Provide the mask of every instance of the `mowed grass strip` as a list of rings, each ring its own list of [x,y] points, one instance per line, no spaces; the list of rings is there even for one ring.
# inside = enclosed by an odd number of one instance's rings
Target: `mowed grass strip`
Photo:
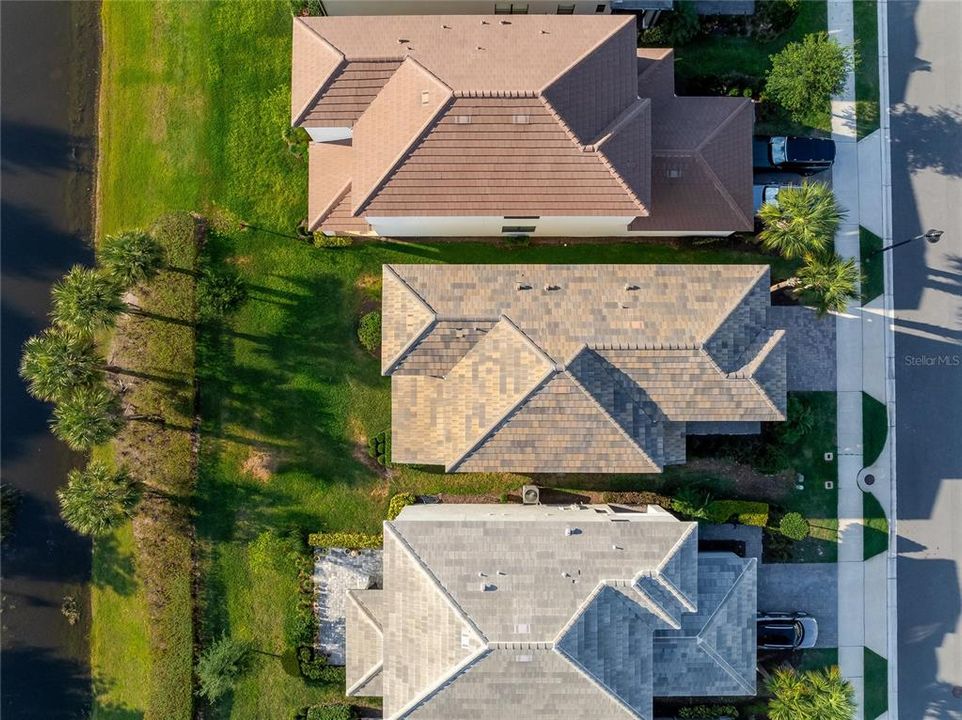
[[[880,85],[878,55],[878,41],[877,0],[854,0],[853,5],[854,19],[854,33],[859,61],[855,70],[856,114],[857,137],[861,139],[880,127]]]

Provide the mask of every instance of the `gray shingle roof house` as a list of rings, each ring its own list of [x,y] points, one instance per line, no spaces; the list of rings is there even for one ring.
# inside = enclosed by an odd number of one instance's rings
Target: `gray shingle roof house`
[[[383,696],[385,718],[472,719],[477,718],[652,718],[652,697],[754,695],[756,648],[756,561],[725,553],[698,553],[696,523],[681,522],[658,507],[628,510],[609,506],[419,505],[406,507],[395,521],[384,523],[384,589],[351,591],[347,621],[347,694],[354,696]]]
[[[665,465],[685,462],[685,434],[757,431],[759,421],[785,420],[786,364],[782,331],[769,327],[769,268],[757,265],[383,265],[382,373],[392,377],[392,459],[397,462],[444,466],[448,472],[660,472]]]

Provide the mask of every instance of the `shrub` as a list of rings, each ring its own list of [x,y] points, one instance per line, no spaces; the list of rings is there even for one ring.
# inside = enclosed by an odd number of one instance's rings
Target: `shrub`
[[[361,317],[358,326],[357,335],[361,345],[370,352],[374,353],[381,344],[381,314],[377,311],[371,311]]]
[[[310,141],[310,137],[304,128],[285,126],[282,129],[282,139],[287,144],[288,150],[291,154],[298,158],[304,158],[307,154]]]
[[[328,236],[321,232],[315,232],[313,236],[313,246],[320,248],[341,248],[353,245],[353,238],[349,236]]]
[[[700,19],[694,3],[689,0],[678,0],[675,4],[674,10],[665,13],[656,26],[643,31],[639,34],[639,46],[671,47],[683,45],[691,41],[698,35],[700,28]]]
[[[396,494],[391,498],[388,509],[387,520],[394,520],[401,512],[406,507],[416,503],[416,498],[414,494],[409,492],[402,492]]]
[[[683,720],[714,720],[720,718],[735,718],[739,717],[739,711],[735,706],[729,705],[695,705],[686,707],[680,709],[677,716]]]
[[[847,73],[852,70],[856,62],[854,48],[841,46],[825,32],[807,34],[801,42],[790,43],[781,51],[772,57],[772,66],[768,74],[766,88],[769,96],[789,111],[795,120],[802,121],[812,109],[821,107],[827,103],[831,95],[842,91]]]
[[[854,693],[852,685],[842,677],[838,665],[825,668],[801,672],[791,667],[777,668],[766,683],[767,689],[772,696],[768,709],[770,720],[850,720],[855,714]]]
[[[810,530],[809,523],[800,513],[794,512],[789,512],[780,519],[779,526],[779,531],[786,537],[795,541],[800,541],[808,537]]]
[[[199,322],[208,323],[219,322],[236,309],[247,297],[247,288],[243,280],[235,271],[227,269],[213,269],[206,266],[201,272],[198,279],[196,292],[197,300],[197,314]]]
[[[237,678],[247,669],[251,648],[248,643],[235,640],[225,635],[204,649],[198,660],[196,669],[199,685],[199,694],[213,703],[232,689]]]
[[[705,509],[705,516],[712,523],[726,523],[734,516],[739,524],[764,527],[768,524],[769,508],[767,503],[754,501],[734,500],[720,500],[710,502]]]
[[[322,0],[289,0],[289,5],[292,15],[296,16],[320,16],[324,15],[323,4]]]
[[[381,465],[385,466],[390,464],[391,450],[391,435],[390,431],[383,431],[369,438],[369,456],[375,459]]]
[[[798,395],[790,394],[788,397],[786,422],[778,424],[776,432],[780,441],[787,444],[793,444],[801,440],[815,429],[816,415],[812,406]]]
[[[356,549],[377,549],[382,547],[383,537],[379,534],[374,535],[368,534],[344,532],[324,533],[317,532],[309,534],[308,544],[314,548],[325,549],[333,548]]]
[[[686,517],[693,518],[704,518],[706,515],[706,509],[709,504],[710,496],[706,491],[694,486],[685,486],[679,490],[671,500],[671,509],[676,512]]]
[[[323,653],[308,646],[301,646],[297,651],[298,666],[302,675],[309,680],[328,683],[336,683],[342,680],[342,673],[340,668],[328,665],[327,657]]]
[[[329,705],[317,705],[308,708],[305,720],[352,720],[357,717],[352,706],[343,704],[333,704]]]

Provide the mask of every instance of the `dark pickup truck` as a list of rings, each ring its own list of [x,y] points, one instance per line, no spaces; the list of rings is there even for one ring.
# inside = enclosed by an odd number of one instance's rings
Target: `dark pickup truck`
[[[808,176],[829,169],[833,163],[836,151],[834,142],[830,139],[775,136],[754,136],[753,141],[753,166],[755,170],[769,170],[789,171]]]

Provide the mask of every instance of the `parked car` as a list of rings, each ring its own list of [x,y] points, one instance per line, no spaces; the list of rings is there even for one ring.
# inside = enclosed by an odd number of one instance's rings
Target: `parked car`
[[[773,181],[763,181],[753,185],[753,201],[754,211],[757,215],[760,209],[763,204],[769,204],[778,205],[778,196],[780,191],[784,188],[798,186],[801,182],[793,182],[783,181],[780,177],[777,182]],[[796,175],[793,177],[801,180],[800,176]]]
[[[784,650],[806,649],[814,647],[818,634],[818,627],[815,618],[804,612],[760,612],[757,616],[757,642],[759,649]]]
[[[778,136],[754,136],[753,141],[753,165],[756,170],[779,170],[796,172],[802,175],[811,175],[831,168],[836,152],[835,143],[831,139]]]

